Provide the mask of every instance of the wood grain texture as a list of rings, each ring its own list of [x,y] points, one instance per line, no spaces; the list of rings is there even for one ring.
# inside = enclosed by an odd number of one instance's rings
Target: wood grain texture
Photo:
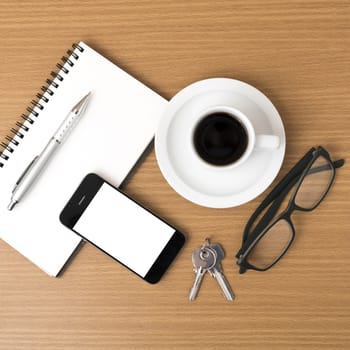
[[[266,193],[240,207],[222,210],[203,208],[186,201],[173,191],[162,177],[152,151],[126,187],[127,192],[184,231],[188,239],[186,246],[159,285],[148,285],[89,245],[84,246],[61,278],[53,279],[48,277],[2,241],[0,245],[0,350],[19,349],[218,349],[350,349],[350,269],[349,246],[350,173],[348,163],[340,170],[327,200],[314,213],[294,215],[297,237],[287,256],[270,272],[239,275],[234,259],[245,223]],[[135,0],[127,1],[4,1],[0,1],[0,106],[0,133],[3,137],[13,125],[72,42],[83,40],[164,96],[170,98],[187,84],[203,78],[221,76],[243,80],[257,87],[269,96],[281,114],[287,133],[287,152],[279,178],[312,146],[321,144],[328,149],[333,157],[350,159],[350,69],[350,6],[348,1],[279,1],[275,0],[217,1],[202,0],[188,1]],[[198,299],[191,304],[186,297],[193,280],[191,253],[207,236],[222,243],[228,255],[222,266],[237,295],[237,300],[231,304],[224,301],[216,284],[209,276],[205,279]]]

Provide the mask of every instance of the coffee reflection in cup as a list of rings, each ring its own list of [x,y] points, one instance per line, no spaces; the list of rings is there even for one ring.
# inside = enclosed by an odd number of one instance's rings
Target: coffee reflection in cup
[[[201,119],[196,126],[193,136],[193,141],[194,147],[197,153],[203,160],[211,165],[218,166],[225,166],[233,164],[241,158],[247,149],[248,143],[248,134],[246,129],[242,124],[240,120],[233,115],[222,111],[218,111],[210,114]]]

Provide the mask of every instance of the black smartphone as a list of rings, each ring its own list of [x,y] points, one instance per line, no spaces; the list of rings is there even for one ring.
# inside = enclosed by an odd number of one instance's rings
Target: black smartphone
[[[185,238],[183,234],[124,193],[97,175],[91,173],[85,177],[64,208],[60,215],[60,221],[84,239],[150,283],[158,282],[185,242]]]

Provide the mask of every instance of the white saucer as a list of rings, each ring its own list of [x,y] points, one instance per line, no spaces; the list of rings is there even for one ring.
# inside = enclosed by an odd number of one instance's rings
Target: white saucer
[[[212,78],[191,84],[179,92],[171,99],[159,124],[155,139],[155,150],[158,163],[163,175],[173,189],[188,200],[200,205],[213,208],[224,208],[237,206],[253,199],[263,192],[271,183],[277,175],[283,162],[285,151],[285,134],[283,124],[277,110],[268,98],[258,90],[250,85],[240,81],[226,78]],[[276,149],[255,149],[246,162],[231,169],[209,166],[203,163],[192,150],[192,139],[193,119],[210,106],[226,105],[240,110],[248,116],[256,131],[261,134],[272,134],[280,136],[280,146]]]

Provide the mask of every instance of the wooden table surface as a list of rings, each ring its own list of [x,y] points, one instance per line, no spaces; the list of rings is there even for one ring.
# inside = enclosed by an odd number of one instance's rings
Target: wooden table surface
[[[335,184],[324,203],[314,212],[294,215],[297,238],[286,257],[269,272],[239,275],[234,256],[240,245],[242,231],[247,220],[267,192],[247,204],[229,209],[208,209],[188,202],[171,189],[161,174],[153,150],[126,187],[127,192],[186,233],[187,244],[162,281],[156,285],[147,284],[89,245],[84,246],[61,278],[50,278],[1,240],[0,247],[0,350],[25,349],[291,349],[350,349],[350,221],[350,175],[348,162],[338,171]],[[286,129],[287,141],[286,155],[278,179],[312,146],[323,145],[334,158],[350,159],[350,68],[350,5],[348,1],[278,1],[274,0],[230,1],[167,1],[155,0],[107,1],[4,1],[0,2],[0,119],[0,133],[3,139],[72,42],[84,41],[168,99],[189,83],[209,77],[227,77],[243,80],[257,87],[271,99],[281,114]],[[205,279],[198,299],[192,303],[188,301],[188,292],[194,278],[191,261],[192,250],[203,242],[206,236],[222,243],[227,254],[222,266],[237,295],[235,303],[225,302],[215,282],[209,276]]]

